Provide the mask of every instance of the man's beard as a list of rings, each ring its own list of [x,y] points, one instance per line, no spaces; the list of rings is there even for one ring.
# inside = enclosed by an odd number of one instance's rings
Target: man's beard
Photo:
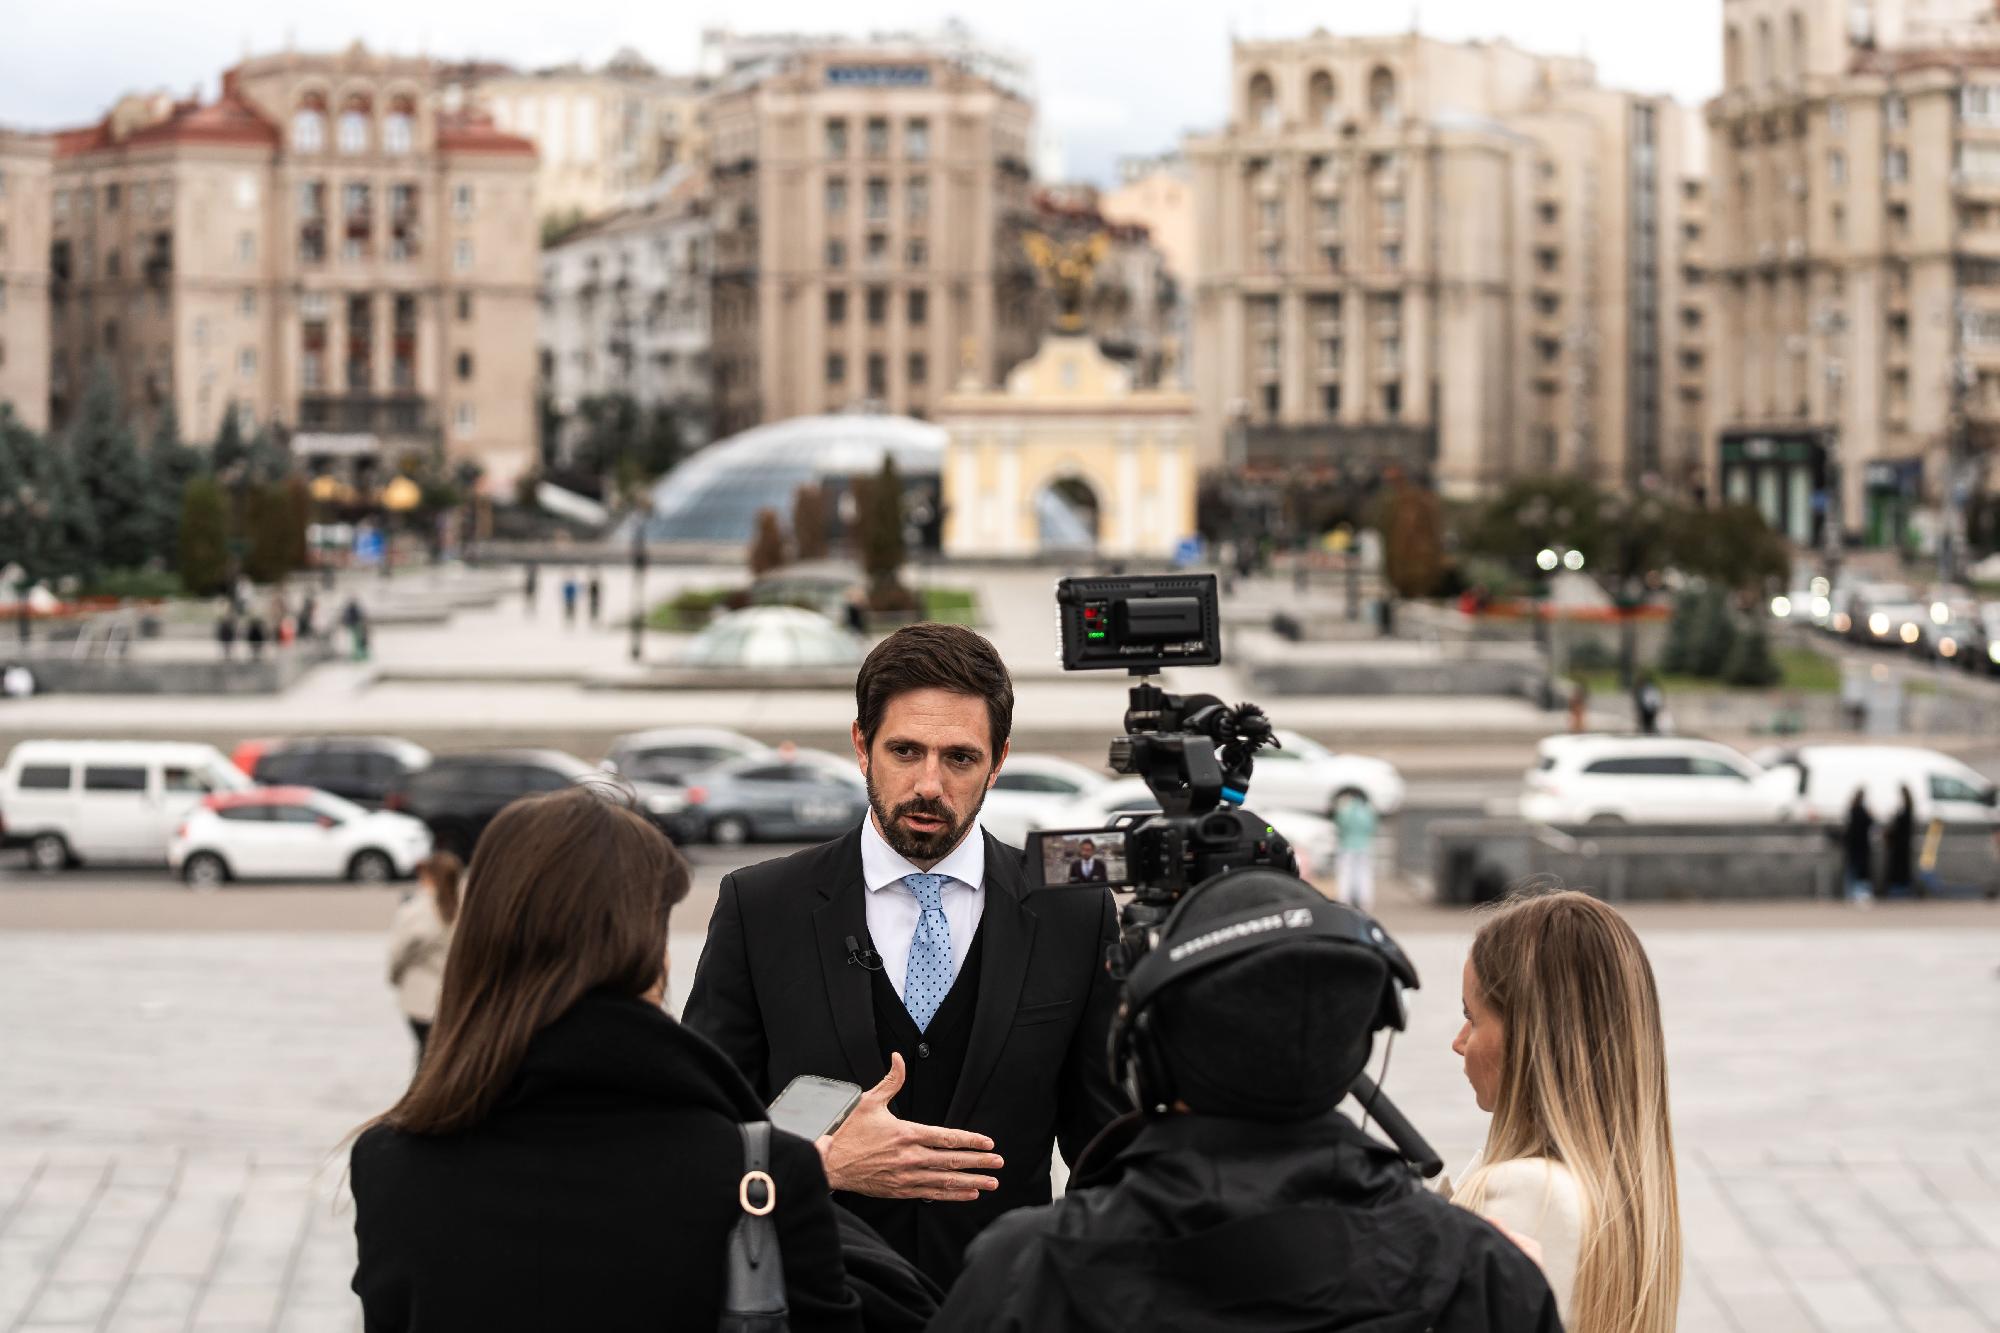
[[[951,809],[943,801],[914,798],[899,805],[892,811],[884,807],[872,774],[866,774],[866,790],[875,821],[891,849],[912,863],[930,865],[942,859],[958,846],[975,821],[983,803],[986,789],[982,786],[970,810],[960,822],[951,824]],[[947,826],[934,833],[920,833],[901,823],[901,817],[910,814],[931,816],[945,822]]]

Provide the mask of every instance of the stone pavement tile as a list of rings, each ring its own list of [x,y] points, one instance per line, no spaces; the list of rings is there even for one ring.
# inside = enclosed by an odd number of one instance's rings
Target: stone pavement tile
[[[137,1274],[202,1278],[210,1271],[221,1245],[227,1205],[218,1210],[201,1206],[200,1201],[177,1200],[169,1208],[150,1237],[135,1266]]]
[[[359,1302],[351,1297],[343,1303],[287,1304],[280,1315],[274,1333],[358,1333],[361,1327]]]
[[[228,1285],[217,1284],[206,1287],[195,1314],[195,1327],[205,1330],[239,1324],[266,1329],[275,1320],[281,1293],[275,1285]]]
[[[1980,1241],[1995,1252],[1996,1264],[2000,1264],[2000,1198],[1992,1201],[1972,1202],[1961,1201],[1949,1204],[1949,1210],[1977,1236]]]
[[[93,1282],[51,1282],[44,1286],[28,1313],[29,1322],[95,1324],[109,1312],[117,1290],[115,1282],[97,1281]]]
[[[1895,1319],[1888,1308],[1864,1280],[1858,1276],[1848,1279],[1807,1279],[1796,1282],[1799,1298],[1815,1318],[1820,1327],[1827,1330],[1854,1329],[1869,1330],[1873,1333],[1894,1327]]]
[[[0,1236],[0,1279],[19,1274],[42,1276],[54,1262],[61,1249],[62,1236],[13,1236]]]
[[[141,1274],[130,1279],[121,1292],[113,1313],[115,1318],[152,1319],[177,1319],[185,1324],[198,1302],[203,1284],[200,1278]]]
[[[112,1247],[72,1245],[63,1251],[50,1277],[57,1282],[96,1281],[119,1282],[131,1271],[137,1256],[137,1239],[130,1243]]]
[[[1948,1164],[1934,1163],[1919,1164],[1919,1172],[1934,1194],[1948,1204],[1975,1203],[2000,1203],[2000,1182],[1989,1177],[1974,1156],[1969,1153]]]
[[[1991,1325],[1977,1315],[1962,1309],[1915,1310],[1901,1314],[1902,1327],[1909,1333],[1989,1333]]]
[[[1954,1289],[1929,1265],[1921,1262],[1859,1264],[1865,1278],[1899,1316],[1918,1310],[1956,1310],[1965,1308]]]
[[[105,1333],[185,1333],[188,1327],[186,1317],[164,1317],[114,1315],[103,1327]]]
[[[1782,1290],[1765,1293],[1718,1293],[1718,1298],[1737,1328],[1754,1333],[1822,1333],[1812,1318],[1791,1292]]]
[[[1723,1308],[1711,1294],[1706,1286],[1690,1273],[1684,1276],[1680,1299],[1677,1326],[1680,1333],[1732,1333],[1732,1325]]]

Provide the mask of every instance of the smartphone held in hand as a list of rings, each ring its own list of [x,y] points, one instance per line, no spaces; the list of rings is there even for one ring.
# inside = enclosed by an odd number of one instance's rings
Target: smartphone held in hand
[[[769,1118],[776,1128],[813,1141],[836,1130],[845,1120],[860,1099],[862,1091],[858,1085],[815,1075],[799,1075],[791,1081],[769,1106]]]

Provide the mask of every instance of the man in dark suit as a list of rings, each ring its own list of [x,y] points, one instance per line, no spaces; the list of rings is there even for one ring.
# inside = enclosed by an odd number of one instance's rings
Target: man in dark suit
[[[1086,838],[1079,846],[1080,857],[1070,862],[1067,879],[1072,883],[1106,882],[1107,876],[1104,863],[1097,859],[1094,841]]]
[[[722,1049],[768,1102],[800,1073],[840,1078],[871,1088],[850,1118],[819,1145],[836,1195],[924,1272],[948,1287],[973,1236],[1006,1210],[1049,1201],[1052,1146],[1073,1164],[1095,1133],[1126,1109],[1108,1069],[1107,1036],[1118,993],[1103,964],[1117,929],[1113,899],[1104,888],[1030,893],[1022,855],[983,832],[977,814],[1006,754],[1014,694],[1005,667],[988,641],[961,627],[925,624],[899,630],[872,650],[857,679],[853,744],[868,786],[870,813],[859,828],[830,843],[725,877],[683,1020]]]

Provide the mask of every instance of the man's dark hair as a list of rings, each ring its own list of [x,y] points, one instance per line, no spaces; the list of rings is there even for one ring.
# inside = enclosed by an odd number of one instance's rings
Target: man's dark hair
[[[864,661],[856,680],[857,716],[865,745],[871,747],[890,701],[899,695],[922,689],[940,689],[985,700],[988,709],[990,757],[997,759],[1010,734],[1014,697],[1011,679],[997,651],[986,638],[963,626],[922,622],[899,629],[877,644]]]
[[[1251,953],[1190,977],[1158,997],[1157,1029],[1180,1096],[1198,1113],[1275,1121],[1299,1120],[1322,1114],[1338,1103],[1366,1064],[1372,1045],[1372,1023],[1388,973],[1385,962],[1366,951],[1301,945]],[[1255,909],[1314,905],[1323,900],[1317,889],[1274,869],[1239,872],[1194,892],[1160,947],[1200,934],[1209,923]]]

